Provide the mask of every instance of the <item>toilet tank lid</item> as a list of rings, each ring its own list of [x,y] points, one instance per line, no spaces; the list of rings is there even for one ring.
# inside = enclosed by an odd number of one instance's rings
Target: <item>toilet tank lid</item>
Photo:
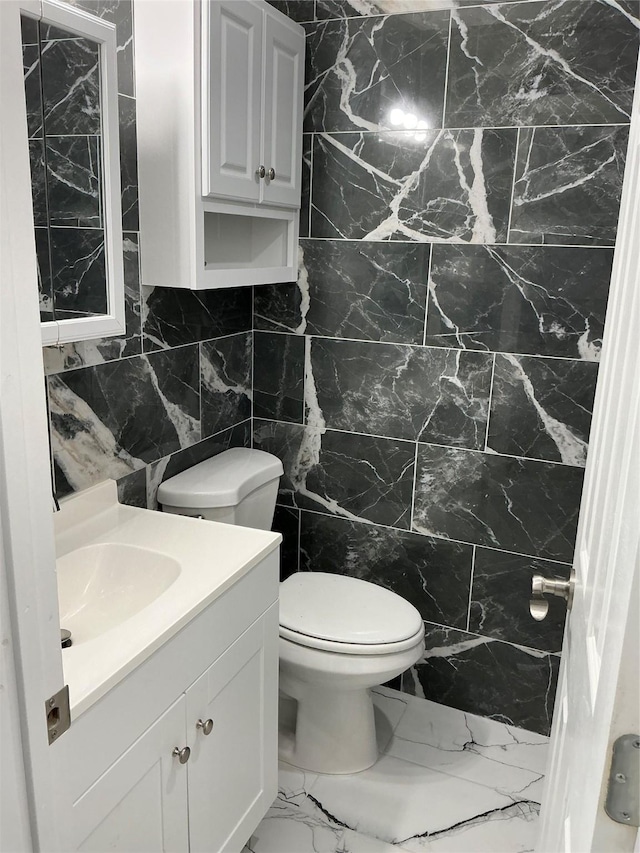
[[[417,634],[423,623],[421,615],[415,607],[399,595],[379,585],[345,575],[310,571],[296,572],[280,584],[280,625],[300,634],[336,642],[360,644],[389,644],[403,641]]]
[[[209,508],[234,506],[258,487],[277,479],[283,474],[283,464],[277,457],[259,450],[239,447],[229,449],[186,470],[163,482],[158,490],[158,502],[168,506],[188,508]]]

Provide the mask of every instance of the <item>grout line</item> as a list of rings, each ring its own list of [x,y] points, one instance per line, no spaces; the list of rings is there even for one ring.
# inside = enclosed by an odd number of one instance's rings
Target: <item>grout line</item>
[[[512,227],[513,209],[515,193],[516,178],[518,170],[519,149],[520,143],[520,129],[518,126],[516,137],[512,183],[509,210],[509,217],[507,227],[507,242],[508,244],[511,234]]]
[[[490,381],[489,393],[487,405],[487,420],[485,434],[484,451],[488,452],[488,443],[491,414],[492,398],[493,394],[495,370],[496,356],[494,353]]]
[[[621,122],[603,123],[544,124],[520,124],[468,126],[434,127],[428,128],[425,132],[437,133],[443,131],[469,131],[480,130],[484,131],[499,130],[526,130],[531,129],[536,130],[553,129],[557,130],[589,128],[605,128],[630,127],[630,121],[619,121]],[[347,135],[356,135],[371,136],[383,133],[392,134],[403,134],[407,136],[412,136],[416,130],[406,130],[395,128],[380,127],[376,130],[367,130],[356,128],[349,130],[323,130],[307,131],[306,135],[316,134],[328,137]]]
[[[315,133],[311,133],[310,159],[309,174],[309,193],[307,217],[307,233],[311,238],[312,207],[313,173],[314,159]]]
[[[281,507],[289,509],[297,509],[304,512],[328,518],[390,530],[400,533],[429,539],[438,543],[445,543],[480,548],[487,551],[491,551],[525,558],[529,560],[538,560],[567,567],[571,567],[572,563],[548,557],[530,554],[502,548],[431,534],[425,534],[418,531],[386,525],[363,518],[356,520],[350,519],[331,513],[289,504],[277,503]]]
[[[449,12],[447,51],[445,66],[445,75],[443,99],[443,105],[442,122],[443,128],[446,127],[446,113],[448,89],[448,84],[450,63],[450,59],[452,35],[452,24],[453,18],[452,9]]]
[[[312,240],[318,242],[354,243],[363,246],[369,245],[382,246],[409,245],[413,246],[424,245],[442,245],[457,248],[491,248],[495,247],[503,249],[537,248],[542,249],[557,249],[561,248],[572,249],[606,250],[613,251],[615,244],[575,243],[547,243],[526,241],[520,242],[497,241],[493,243],[479,244],[461,240],[455,241],[443,239],[439,240],[433,235],[424,235],[428,238],[423,241],[413,240],[367,240],[355,237],[340,237],[334,235],[330,237],[303,237],[299,240]],[[159,285],[149,285],[154,286],[163,287]]]
[[[406,444],[416,444],[426,447],[441,448],[445,450],[458,452],[480,454],[492,459],[500,458],[513,459],[523,462],[531,462],[566,468],[575,469],[584,471],[584,467],[572,465],[559,461],[541,459],[479,449],[424,441],[413,438],[403,438],[375,433],[368,433],[360,431],[343,429],[328,426],[322,431],[395,442]],[[321,428],[290,421],[280,421],[273,418],[261,417],[256,419],[266,423],[279,424],[286,427],[297,427],[302,429],[317,430]]]
[[[411,508],[409,529],[412,530],[414,522],[415,500],[417,484],[418,455],[419,444],[416,441],[414,460],[414,468],[412,486]]]
[[[425,312],[424,319],[423,338],[422,345],[427,347],[427,325],[429,309],[430,295],[430,288],[432,265],[434,250],[433,244],[431,244],[429,251],[429,258],[427,274],[427,278],[425,300]]]
[[[307,335],[305,337],[331,341],[380,345],[381,346],[408,347],[416,349],[428,349],[439,351],[478,353],[486,355],[500,355],[504,354],[516,356],[520,358],[531,358],[589,364],[599,364],[599,361],[588,361],[579,357],[561,356],[533,353],[484,349],[477,349],[466,347],[438,346],[433,344],[414,343],[399,341],[395,342],[383,340],[372,340],[316,334]],[[255,330],[262,334],[267,334],[302,337],[302,335],[297,335],[293,329],[282,330],[278,329],[261,330]]]
[[[466,631],[469,632],[470,626],[470,614],[472,599],[472,595],[474,579],[475,567],[475,562],[477,546],[474,544],[472,552],[471,567],[470,580],[469,593],[467,614],[466,627]]]

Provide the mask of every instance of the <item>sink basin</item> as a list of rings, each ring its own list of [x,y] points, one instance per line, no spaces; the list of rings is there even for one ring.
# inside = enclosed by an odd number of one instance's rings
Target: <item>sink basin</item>
[[[181,571],[180,563],[167,555],[147,548],[117,543],[99,543],[75,549],[57,560],[58,589],[61,626],[71,631],[74,645],[94,638],[117,626],[153,602],[177,580]]]

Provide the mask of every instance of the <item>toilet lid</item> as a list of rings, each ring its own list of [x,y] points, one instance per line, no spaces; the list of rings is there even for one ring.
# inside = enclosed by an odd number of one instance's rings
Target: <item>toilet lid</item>
[[[397,643],[415,636],[422,628],[422,617],[415,607],[398,595],[378,585],[343,575],[315,572],[297,572],[280,584],[280,625],[297,633],[331,641],[367,645],[373,645]]]

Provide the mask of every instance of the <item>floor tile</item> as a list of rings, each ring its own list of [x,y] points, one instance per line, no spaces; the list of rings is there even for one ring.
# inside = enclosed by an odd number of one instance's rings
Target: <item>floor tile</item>
[[[395,690],[381,686],[372,691],[378,748],[381,752],[385,750],[403,716],[412,697]]]
[[[466,821],[513,804],[512,798],[493,789],[389,756],[384,754],[372,768],[351,776],[319,776],[311,789],[311,796],[324,812],[332,815],[334,819],[352,829],[388,842],[406,846],[406,840],[427,833],[441,832]]]
[[[340,853],[405,853],[406,849],[351,830],[346,830],[341,842]]]
[[[511,728],[504,724],[420,699],[411,701],[386,750],[386,754],[463,779],[492,788],[501,793],[518,798],[522,797],[539,803],[545,767],[548,739],[537,734]]]

